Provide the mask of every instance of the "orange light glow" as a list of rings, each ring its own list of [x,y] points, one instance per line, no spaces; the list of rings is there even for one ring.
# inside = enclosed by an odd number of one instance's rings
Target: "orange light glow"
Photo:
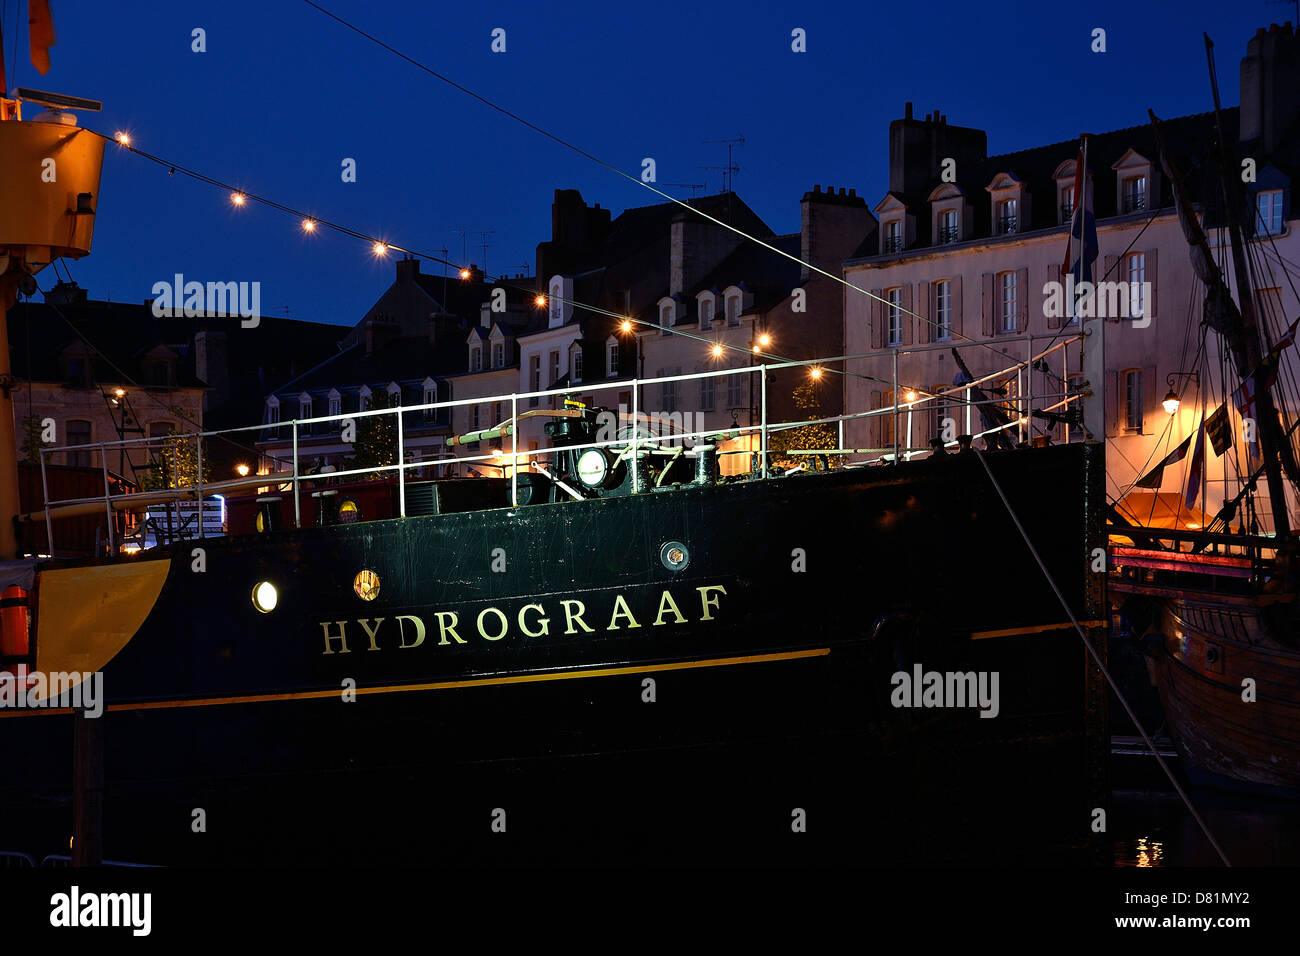
[[[464,268],[460,270],[460,276],[462,279],[466,279],[470,278],[471,273],[468,268]]]
[[[302,229],[306,232],[310,233],[314,231],[316,227],[316,223],[312,219],[308,218],[303,220]]]
[[[632,331],[632,324],[629,320],[625,320],[621,323],[620,330],[626,333]]]
[[[237,206],[241,206],[245,204],[245,196],[240,192],[233,192],[231,198],[232,203]]]
[[[125,132],[120,131],[116,135],[117,142],[124,146],[130,146],[130,136]]]
[[[372,248],[373,254],[376,256],[385,256],[388,250],[387,245],[381,242],[375,242]]]
[[[250,469],[249,465],[244,463],[240,463],[236,465],[236,471],[241,477],[248,476]]]
[[[764,333],[759,338],[759,344],[764,347],[767,347],[771,342],[771,338],[768,334]]]
[[[813,379],[820,379],[822,374],[822,370],[818,367],[814,367],[810,370],[810,374]]]
[[[535,299],[535,305],[540,308],[545,307],[547,303],[547,298],[543,295],[538,295]]]
[[[912,402],[916,400],[917,395],[915,391],[910,390],[906,392],[906,399],[908,402]]]
[[[723,350],[722,346],[718,345],[714,345],[711,350],[714,357],[719,357],[723,354]]]

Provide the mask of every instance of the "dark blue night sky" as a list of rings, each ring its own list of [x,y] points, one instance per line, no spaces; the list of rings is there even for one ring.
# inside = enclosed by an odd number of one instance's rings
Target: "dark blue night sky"
[[[780,234],[799,230],[799,197],[814,184],[854,187],[874,206],[887,188],[887,127],[910,99],[918,116],[938,108],[955,124],[985,128],[994,154],[1146,122],[1147,106],[1166,117],[1205,111],[1211,104],[1200,32],[1215,38],[1224,102],[1237,103],[1239,59],[1256,27],[1295,18],[1290,4],[1193,2],[983,5],[965,2],[881,3],[367,3],[321,0],[321,4],[452,78],[632,173],[646,156],[656,158],[660,182],[707,183],[709,193],[720,191],[720,172],[698,168],[726,163],[726,147],[701,142],[744,134],[735,189]],[[50,73],[39,77],[25,54],[26,26],[15,57],[16,0],[6,0],[4,25],[9,87],[30,86],[103,100],[103,114],[78,114],[82,124],[111,133],[125,128],[139,147],[247,189],[410,248],[462,258],[461,227],[468,232],[468,260],[483,265],[477,232],[492,229],[486,263],[491,273],[532,271],[535,243],[549,237],[552,190],[566,186],[615,211],[660,201],[658,197],[525,129],[332,22],[300,0],[105,3],[52,0],[57,39]],[[389,284],[394,268],[359,242],[332,234],[302,235],[296,220],[262,207],[233,208],[223,192],[179,176],[109,145],[93,253],[69,269],[93,298],[140,302],[177,271],[194,280],[260,280],[263,313],[352,324]],[[1089,52],[1092,28],[1107,29],[1107,53]],[[491,30],[506,29],[507,53],[490,52]],[[357,159],[358,182],[340,181],[344,157]],[[207,53],[190,52],[193,28],[206,29]],[[791,30],[807,30],[807,53],[791,52]]]

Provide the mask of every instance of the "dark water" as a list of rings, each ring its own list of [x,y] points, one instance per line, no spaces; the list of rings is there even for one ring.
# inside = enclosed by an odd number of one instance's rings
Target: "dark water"
[[[1114,861],[1116,866],[1151,867],[1222,866],[1220,857],[1173,788],[1167,790],[1117,791],[1113,798],[1111,814],[1112,831],[1116,834]],[[1295,801],[1248,796],[1195,787],[1186,792],[1206,827],[1233,866],[1300,866],[1300,810]]]

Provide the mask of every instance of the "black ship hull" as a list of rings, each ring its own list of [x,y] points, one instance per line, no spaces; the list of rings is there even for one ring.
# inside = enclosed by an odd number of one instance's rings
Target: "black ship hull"
[[[726,794],[737,820],[782,806],[783,832],[811,788],[858,810],[879,799],[901,812],[918,788],[976,812],[986,799],[1078,822],[1097,799],[1097,769],[1088,759],[1104,736],[1102,694],[1077,636],[974,454],[897,465],[514,509],[497,509],[194,542],[174,552],[157,600],[134,636],[102,666],[106,712],[100,723],[111,811],[135,821],[136,858],[151,851],[160,862],[258,857],[279,861],[336,857],[318,841],[367,833],[383,858],[423,859],[428,847],[411,837],[432,790],[448,813],[484,814],[511,801],[554,826],[576,805],[610,820],[587,837],[605,850],[654,819],[672,819],[680,784]],[[1098,448],[1075,444],[986,457],[1076,619],[1097,618],[1102,576],[1090,573],[1090,555],[1101,542],[1102,470]],[[0,718],[5,753],[29,755],[6,774],[0,844],[18,841],[15,820],[66,830],[73,722],[87,719],[49,710]],[[899,698],[894,674],[997,673],[996,716],[982,717],[976,702],[938,708]],[[194,844],[189,817],[195,807],[226,807],[245,836]],[[274,610],[259,611],[250,598],[259,582],[272,582],[279,596]],[[379,592],[367,601],[358,593],[358,573],[376,575]]]

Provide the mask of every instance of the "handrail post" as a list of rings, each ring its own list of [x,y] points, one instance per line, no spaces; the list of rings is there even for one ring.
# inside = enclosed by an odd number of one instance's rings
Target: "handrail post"
[[[299,486],[298,438],[297,419],[291,421],[292,439],[292,452],[293,458],[292,485],[294,505],[295,528],[301,528],[300,515]]]
[[[400,394],[398,398],[399,403],[396,410],[397,424],[397,458],[399,482],[399,514],[402,519],[406,517],[405,505],[406,505],[405,491],[404,426]]]
[[[511,393],[511,436],[512,440],[511,461],[511,508],[518,508],[517,495],[518,442],[518,393]]]
[[[203,463],[201,433],[196,436],[197,476],[197,497],[198,537],[204,539],[205,507],[205,502],[202,489],[203,483]]]
[[[635,376],[632,383],[632,419],[631,448],[632,490],[633,494],[639,493],[639,466],[637,440],[638,435],[639,381]]]
[[[52,526],[52,520],[49,507],[49,498],[47,474],[45,458],[46,451],[43,447],[38,450],[41,470],[43,498],[47,535],[47,543],[48,553],[52,557],[54,553]]]
[[[765,480],[768,476],[768,453],[767,449],[768,439],[768,420],[766,403],[767,397],[767,366],[765,362],[760,367],[761,395],[761,440],[760,444],[761,462],[761,474]]]
[[[107,468],[107,457],[105,448],[101,444],[99,449],[105,494],[106,520],[106,526],[110,559],[114,552],[114,543],[111,498]]]
[[[971,395],[971,388],[967,387],[965,390],[966,416],[966,423],[965,434],[972,434],[972,418]]]

